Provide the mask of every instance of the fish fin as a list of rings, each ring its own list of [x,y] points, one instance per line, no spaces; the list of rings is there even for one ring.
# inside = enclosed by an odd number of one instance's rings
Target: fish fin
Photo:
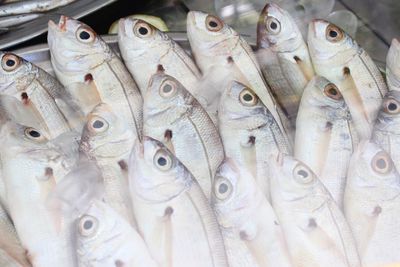
[[[303,74],[306,80],[309,81],[314,77],[314,70],[308,66],[307,65],[300,57],[296,56],[293,57],[295,58],[293,58]]]

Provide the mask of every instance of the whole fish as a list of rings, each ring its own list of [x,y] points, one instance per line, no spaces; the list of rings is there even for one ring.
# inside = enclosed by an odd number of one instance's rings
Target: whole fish
[[[291,157],[280,154],[276,157],[271,158],[272,171],[270,176],[271,186],[272,205],[284,232],[294,267],[314,267],[318,266],[327,267],[348,266],[346,267],[361,266],[355,242],[350,229],[342,213],[330,194],[312,171],[307,166]]]
[[[31,14],[27,14],[13,15],[4,17],[0,17],[0,28],[5,28],[14,26],[22,24],[33,20],[42,16],[42,14],[33,13]]]
[[[289,13],[273,3],[268,3],[264,8],[260,16],[257,28],[257,52],[262,72],[278,101],[288,114],[289,119],[294,123],[302,94],[308,82],[314,75],[314,71],[309,54],[308,48],[296,23]]]
[[[225,91],[222,95],[218,113],[219,122],[218,124],[225,151],[226,157],[230,158],[244,166],[253,176],[264,195],[269,199],[268,160],[271,155],[279,152],[291,154],[292,150],[291,144],[287,135],[281,131],[277,123],[270,112],[251,89],[238,82],[234,81]]]
[[[334,25],[324,20],[313,20],[309,27],[308,42],[310,54],[315,70],[317,74],[326,78],[336,85],[339,89],[349,107],[352,116],[359,136],[363,139],[369,139],[371,135],[372,129],[381,105],[382,98],[387,93],[387,87],[379,70],[373,61],[364,49],[359,46],[352,38],[341,29]]]
[[[400,245],[399,241],[400,235],[398,230],[400,226],[400,220],[398,216],[400,209],[400,175],[394,166],[393,162],[389,154],[384,151],[375,144],[369,141],[365,141],[359,145],[351,160],[348,176],[344,202],[345,206],[345,214],[358,246],[358,250],[364,267],[388,266],[391,264],[400,264],[400,257],[398,253]]]
[[[118,42],[121,53],[125,63],[130,72],[136,81],[143,95],[145,94],[151,77],[157,69],[158,65],[162,64],[167,74],[179,80],[190,93],[197,97],[197,86],[198,80],[201,76],[200,72],[197,67],[187,53],[172,39],[165,33],[157,29],[149,23],[139,19],[126,18],[119,21]]]
[[[9,3],[2,5],[0,9],[0,16],[7,16],[11,15],[31,13],[38,12],[45,12],[74,2],[75,0],[39,0],[41,1],[35,0],[29,0],[25,1],[20,1]]]
[[[386,79],[389,89],[389,90],[393,90],[400,91],[400,66],[399,62],[400,60],[400,44],[398,40],[399,39],[394,38],[392,41],[390,48],[387,55],[386,62]]]
[[[214,182],[212,203],[220,225],[229,261],[229,266],[233,267],[260,266],[292,266],[285,239],[281,227],[271,206],[264,194],[255,181],[254,177],[242,166],[233,160],[227,159],[220,167]]]
[[[36,129],[19,125],[10,121],[3,125],[0,133],[2,148],[1,152],[2,166],[2,172],[7,194],[7,200],[10,216],[14,224],[22,245],[26,250],[27,257],[33,266],[41,266],[45,267],[56,266],[75,266],[74,253],[71,241],[71,223],[59,213],[47,209],[46,202],[48,195],[76,162],[77,158],[77,149],[76,134],[65,133],[57,138],[49,141]]]
[[[111,206],[115,211],[132,225],[135,225],[132,207],[132,201],[129,194],[128,179],[128,161],[135,139],[134,132],[129,128],[127,124],[118,117],[107,104],[101,103],[95,107],[93,111],[89,114],[88,119],[82,134],[80,146],[80,151],[84,153],[90,160],[96,164],[100,171],[103,179],[105,194],[104,198],[105,202]]]
[[[151,77],[150,86],[144,96],[144,103],[143,107],[144,119],[144,135],[151,137],[163,143],[182,163],[193,175],[200,185],[206,196],[210,197],[213,179],[217,169],[224,158],[224,151],[222,142],[217,129],[206,112],[195,98],[184,88],[182,84],[172,77],[160,70]]]
[[[183,266],[228,266],[223,239],[214,213],[205,195],[196,180],[183,164],[158,141],[145,136],[143,144],[137,142],[131,156],[129,174],[131,194],[133,198],[134,211],[138,224],[138,228],[150,250],[151,254],[160,266],[178,267]]]
[[[326,79],[316,75],[309,83],[304,91],[301,101],[297,118],[294,156],[311,168],[312,171],[316,174],[337,203],[339,207],[343,207],[343,197],[346,181],[348,167],[351,156],[356,147],[358,142],[357,133],[353,124],[349,109],[344,100],[342,95],[337,87]]]
[[[187,16],[187,32],[189,41],[197,64],[204,74],[214,70],[215,67],[224,67],[227,60],[234,61],[241,73],[238,76],[236,72],[232,74],[231,80],[236,80],[253,89],[255,93],[269,110],[279,125],[280,129],[290,134],[291,130],[286,117],[281,109],[276,103],[268,86],[262,75],[260,67],[257,61],[256,57],[248,43],[233,29],[219,18],[202,12],[194,11],[190,11]]]
[[[142,99],[140,92],[131,76],[121,60],[101,38],[88,26],[74,19],[63,16],[61,17],[58,25],[49,20],[48,35],[48,40],[51,56],[51,62],[57,77],[70,93],[75,102],[82,108],[86,116],[98,103],[102,102],[108,104],[132,129],[140,140],[142,133]]]
[[[74,105],[70,100],[70,95],[56,79],[35,65],[12,53],[0,52],[1,63],[0,74],[0,95],[4,95],[13,97],[23,104],[21,108],[16,108],[15,105],[10,106],[12,100],[8,99],[8,104],[2,103],[1,105],[6,113],[13,113],[22,108],[26,110],[19,115],[14,115],[15,120],[20,123],[24,123],[29,122],[24,117],[34,114],[41,125],[29,125],[35,127],[39,127],[39,130],[51,138],[53,138],[78,126],[81,114],[78,106]]]
[[[371,139],[389,154],[393,161],[396,169],[400,171],[400,149],[399,151],[400,143],[400,91],[392,90],[387,93],[383,101],[381,110],[378,116]]]

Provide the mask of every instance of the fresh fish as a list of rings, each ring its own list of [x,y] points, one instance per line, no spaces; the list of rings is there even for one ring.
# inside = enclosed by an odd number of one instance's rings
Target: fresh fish
[[[338,88],[323,77],[315,76],[310,82],[304,91],[301,101],[297,118],[294,157],[306,164],[316,174],[337,203],[339,207],[343,207],[343,197],[346,181],[347,172],[350,159],[353,152],[357,146],[358,140],[356,131],[348,108]]]
[[[372,129],[381,105],[382,98],[387,93],[387,87],[379,70],[373,61],[364,49],[359,46],[351,37],[338,27],[324,20],[313,20],[309,27],[308,42],[310,54],[315,70],[317,74],[326,78],[336,85],[339,89],[349,107],[352,116],[359,136],[363,139],[369,139],[371,135]]]
[[[393,90],[400,91],[400,44],[398,40],[399,39],[394,38],[392,41],[390,48],[387,55],[386,62],[386,79],[389,89],[389,90]]]
[[[182,84],[172,77],[160,70],[153,75],[147,92],[144,96],[144,135],[151,137],[163,143],[188,169],[193,175],[200,185],[206,196],[210,197],[213,179],[217,169],[224,158],[224,151],[222,142],[217,129],[208,115],[195,98],[184,88]]]
[[[288,114],[289,118],[294,124],[302,93],[308,82],[314,75],[314,71],[309,54],[307,46],[298,27],[293,19],[288,12],[282,9],[277,5],[273,3],[268,3],[264,8],[261,14],[257,28],[257,43],[259,60],[262,72],[278,101]]]
[[[137,82],[143,96],[147,89],[151,77],[157,69],[158,65],[162,64],[167,74],[179,80],[190,93],[197,97],[197,87],[198,80],[201,76],[200,72],[197,67],[189,56],[180,46],[165,33],[157,29],[150,24],[142,20],[126,18],[119,21],[118,42],[122,56],[127,67]]]
[[[111,206],[115,211],[132,225],[135,225],[132,207],[132,201],[129,194],[128,179],[128,159],[135,140],[135,136],[133,132],[111,109],[107,104],[102,103],[96,106],[93,111],[89,114],[88,119],[83,131],[81,140],[80,149],[88,158],[96,164],[100,171],[103,179],[105,194],[105,202]]]
[[[27,256],[32,265],[45,267],[56,266],[75,266],[74,253],[71,243],[70,223],[66,218],[62,217],[60,213],[48,210],[45,204],[49,194],[75,163],[77,159],[77,149],[76,134],[65,133],[57,138],[49,141],[38,130],[16,124],[10,121],[3,125],[0,133],[2,149],[1,148],[2,172],[7,194],[7,200],[10,216],[14,224],[22,245],[26,250]]]
[[[398,252],[400,247],[400,234],[398,230],[400,226],[400,219],[398,215],[400,211],[400,175],[396,169],[390,156],[375,144],[369,141],[362,142],[354,154],[350,164],[344,201],[345,207],[345,214],[357,243],[363,266],[365,267],[388,266],[395,263],[400,264],[400,256]]]
[[[286,243],[282,230],[274,212],[270,204],[256,183],[254,177],[246,169],[233,160],[227,159],[220,167],[214,182],[212,203],[220,225],[229,261],[229,266],[234,267],[277,266],[281,267],[288,266],[292,266]]]
[[[392,90],[387,93],[383,101],[382,107],[378,116],[371,139],[389,154],[393,161],[396,169],[400,171],[400,106],[400,91]]]
[[[101,102],[108,104],[129,126],[134,131],[136,136],[140,139],[142,132],[142,99],[140,92],[131,76],[121,60],[101,38],[88,26],[74,19],[63,16],[61,17],[58,25],[51,21],[49,23],[48,41],[50,49],[52,65],[57,77],[70,93],[75,101],[81,107],[85,114],[88,114],[95,106]]]
[[[34,13],[30,14],[12,15],[10,16],[0,17],[0,28],[4,28],[18,25],[31,21],[38,18],[42,16],[42,14],[39,14]]]
[[[187,266],[199,267],[210,266],[228,266],[223,239],[214,213],[205,195],[196,180],[188,170],[161,143],[145,136],[143,144],[137,142],[131,155],[129,174],[131,194],[133,198],[134,211],[138,224],[138,228],[150,250],[151,254],[160,266],[176,267]]]
[[[0,52],[1,63],[0,74],[0,95],[4,95],[14,97],[14,101],[8,99],[6,104],[2,101],[1,105],[5,113],[14,113],[21,109],[25,110],[18,116],[14,115],[14,119],[19,123],[23,124],[29,121],[23,117],[35,115],[41,125],[31,125],[29,126],[39,127],[39,130],[51,138],[53,138],[76,127],[80,119],[79,107],[70,102],[70,95],[56,79],[46,72],[33,64],[14,54],[10,53]],[[19,108],[15,107],[17,102],[23,103]],[[15,103],[10,106],[13,101]]]
[[[288,137],[280,129],[272,115],[251,89],[238,82],[234,81],[230,87],[226,89],[222,96],[218,114],[219,122],[218,124],[225,151],[226,157],[230,158],[244,166],[253,176],[264,195],[269,199],[268,160],[271,155],[280,152],[290,154],[292,153],[292,148]]]
[[[232,74],[231,80],[236,80],[253,89],[254,91],[271,113],[279,125],[280,129],[290,134],[291,130],[287,120],[281,109],[276,103],[265,80],[263,78],[260,67],[254,54],[250,46],[239,34],[217,17],[196,11],[189,11],[187,18],[187,32],[189,41],[197,64],[203,73],[206,74],[211,71],[214,71],[215,67],[224,67],[227,60],[234,61],[241,73],[238,76],[236,72]]]
[[[0,9],[0,16],[6,16],[13,15],[30,13],[39,12],[45,12],[74,2],[75,0],[39,0],[41,1],[35,0],[27,0],[25,1],[18,1],[14,3],[9,3],[2,5]]]
[[[271,187],[272,205],[282,226],[289,249],[292,260],[294,266],[301,267],[330,267],[345,266],[350,267],[357,266],[361,266],[356,246],[350,229],[342,213],[326,189],[316,176],[307,166],[291,157],[280,154],[276,157],[271,159],[272,170],[270,175]]]

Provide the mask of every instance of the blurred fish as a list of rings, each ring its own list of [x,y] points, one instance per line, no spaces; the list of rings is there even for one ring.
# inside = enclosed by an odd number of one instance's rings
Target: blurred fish
[[[270,178],[271,186],[272,205],[282,226],[292,259],[294,266],[303,267],[317,266],[326,267],[349,266],[347,267],[361,266],[355,243],[350,229],[342,213],[326,189],[316,176],[307,166],[291,157],[281,155],[271,160],[272,170]]]
[[[354,154],[351,161],[348,176],[344,202],[345,206],[345,214],[357,243],[363,266],[367,267],[378,266],[384,266],[400,262],[400,256],[398,252],[400,248],[400,235],[398,230],[400,226],[400,219],[398,215],[400,211],[400,176],[394,165],[390,156],[375,144],[371,142],[367,141],[362,143]]]
[[[389,90],[393,90],[400,91],[400,44],[399,42],[395,37],[392,41],[390,48],[387,55],[386,62],[386,79],[389,89]]]
[[[295,22],[288,12],[282,9],[276,4],[270,3],[266,5],[261,13],[257,29],[257,36],[258,56],[262,71],[272,91],[276,96],[278,101],[288,114],[289,118],[294,124],[302,93],[308,82],[314,76],[314,72],[307,46],[304,41],[301,33]]]
[[[121,60],[101,38],[88,26],[74,19],[63,16],[61,17],[58,25],[51,21],[49,23],[48,41],[50,49],[52,65],[57,77],[70,93],[72,97],[79,105],[86,115],[98,104],[101,102],[108,104],[113,110],[117,114],[131,127],[140,140],[142,132],[142,100],[140,92],[131,76]]]
[[[234,267],[277,266],[281,267],[288,266],[292,266],[285,239],[277,218],[270,204],[259,187],[255,182],[255,178],[242,166],[231,159],[227,159],[220,167],[214,183],[212,203],[219,222],[224,240],[229,261],[229,266]]]
[[[292,153],[292,148],[288,136],[283,133],[274,119],[272,115],[251,89],[238,82],[233,82],[231,86],[222,95],[218,114],[219,122],[218,124],[225,151],[226,157],[231,158],[245,167],[253,176],[264,195],[269,199],[268,160],[271,154],[275,154],[280,152],[290,154]]]
[[[214,266],[228,266],[224,245],[216,217],[205,195],[196,180],[188,170],[161,143],[145,136],[143,144],[136,142],[131,156],[129,173],[131,193],[133,197],[133,204],[139,230],[149,248],[151,253],[160,266],[172,266],[176,267],[191,266],[195,267]]]
[[[23,1],[18,1],[5,4],[1,5],[0,12],[0,16],[6,16],[13,15],[30,13],[39,12],[45,12],[74,2],[75,0],[39,0],[41,1],[35,0],[27,0]]]
[[[218,131],[207,113],[193,96],[184,88],[182,84],[172,77],[160,70],[153,75],[147,92],[144,96],[144,135],[151,137],[163,143],[188,169],[193,175],[200,185],[206,196],[210,197],[211,190],[214,176],[218,167],[224,158],[224,149]]]
[[[206,74],[217,66],[224,67],[226,60],[233,60],[242,74],[237,76],[235,71],[230,79],[236,80],[251,88],[268,109],[271,113],[282,131],[289,133],[291,130],[287,120],[280,107],[277,105],[267,84],[263,78],[260,67],[254,54],[248,43],[234,30],[217,17],[204,13],[196,11],[189,11],[187,18],[187,32],[189,41],[197,64],[203,73]]]
[[[103,180],[105,193],[104,200],[108,204],[121,216],[133,226],[135,225],[134,218],[128,184],[128,159],[135,140],[135,136],[133,132],[111,109],[107,104],[102,103],[96,106],[93,111],[89,114],[88,119],[83,131],[81,140],[80,149],[91,161],[95,163],[101,172]]]
[[[343,206],[343,197],[346,181],[347,171],[351,155],[357,146],[358,141],[357,134],[350,113],[349,109],[337,87],[326,79],[316,75],[310,82],[304,91],[297,117],[294,156],[312,169],[312,170],[320,179],[340,208]]]
[[[351,37],[338,27],[324,20],[314,20],[309,26],[308,42],[310,54],[317,74],[325,77],[337,86],[347,103],[356,126],[359,136],[364,139],[369,139],[383,98],[387,91],[387,87],[379,70],[366,51],[361,48]]]
[[[31,14],[12,15],[10,16],[0,17],[0,28],[3,28],[10,27],[22,24],[33,20],[42,16],[42,14],[33,13]]]

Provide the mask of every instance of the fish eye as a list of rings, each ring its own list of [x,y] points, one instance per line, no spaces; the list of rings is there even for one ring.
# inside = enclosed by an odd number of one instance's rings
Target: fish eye
[[[109,127],[109,125],[106,120],[98,116],[93,116],[93,117],[89,119],[87,125],[90,131],[94,132],[95,133],[101,133],[106,131]]]
[[[19,57],[13,54],[5,54],[2,58],[2,63],[1,63],[3,70],[7,71],[8,72],[15,70],[20,64],[20,60]]]
[[[134,34],[139,37],[147,37],[151,35],[152,35],[153,31],[150,25],[142,21],[136,23],[133,30],[134,30]]]
[[[33,128],[29,127],[27,128],[26,128],[24,132],[26,137],[32,140],[37,141],[44,141],[45,139],[45,137],[37,130]]]
[[[383,103],[383,110],[385,113],[392,114],[396,114],[400,113],[400,103],[394,99],[392,98],[388,98],[390,99],[386,99]]]
[[[266,28],[268,32],[275,35],[275,34],[279,34],[281,30],[281,25],[279,21],[276,18],[272,17],[267,17],[266,20]]]
[[[374,156],[371,162],[371,166],[373,170],[380,174],[385,174],[389,173],[392,169],[393,167],[393,163],[391,157],[386,153],[382,151],[380,151]]]
[[[233,191],[233,187],[230,181],[227,179],[223,177],[216,177],[214,184],[214,194],[219,200],[223,200],[227,199],[231,195]]]
[[[94,41],[95,39],[95,35],[94,31],[86,27],[79,27],[76,33],[77,39],[83,43],[90,43]]]
[[[239,96],[239,100],[243,105],[248,106],[255,106],[258,102],[258,97],[251,89],[247,88],[242,90]]]
[[[336,42],[340,41],[344,38],[344,34],[342,30],[336,26],[332,24],[331,24],[327,27],[326,32],[326,39],[331,42]]]
[[[78,229],[79,227],[79,232],[82,236],[87,237],[93,236],[96,232],[98,228],[98,221],[95,217],[88,215],[83,215],[79,221],[79,224]]]
[[[298,164],[294,169],[293,171],[293,175],[296,181],[302,184],[307,184],[313,181],[313,174],[309,168],[302,164]]]
[[[177,85],[175,82],[171,80],[166,80],[168,81],[163,82],[160,88],[159,93],[163,98],[169,98],[175,95],[177,91]]]
[[[173,165],[173,159],[170,153],[164,149],[159,149],[155,154],[153,158],[153,164],[161,171],[167,171],[171,169]]]
[[[324,94],[328,97],[335,100],[340,100],[342,99],[342,95],[337,87],[337,86],[332,83],[330,83],[326,85],[324,89]]]
[[[216,32],[221,30],[223,28],[224,24],[218,17],[212,15],[208,15],[206,19],[205,25],[206,23],[206,28],[210,31]]]

